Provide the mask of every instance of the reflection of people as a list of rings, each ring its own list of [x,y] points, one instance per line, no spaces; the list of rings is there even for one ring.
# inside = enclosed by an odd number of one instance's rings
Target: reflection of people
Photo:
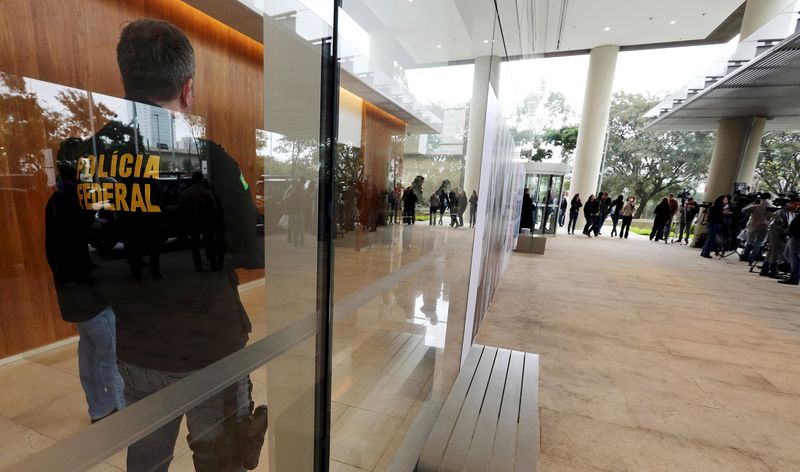
[[[412,187],[407,187],[403,194],[402,198],[403,204],[403,220],[404,224],[411,225],[415,224],[416,219],[415,214],[416,204],[418,200],[415,192]]]
[[[54,194],[48,200],[45,212],[45,239],[47,259],[53,274],[62,317],[66,321],[76,324],[79,337],[78,356],[80,380],[86,397],[92,424],[124,407],[123,382],[116,365],[116,333],[114,312],[99,291],[92,274],[94,266],[88,251],[89,229],[92,222],[92,213],[79,205],[76,182],[77,168],[65,166],[60,168],[61,179]]]
[[[186,225],[194,264],[196,271],[203,271],[203,266],[200,254],[200,246],[204,247],[206,256],[209,262],[211,270],[217,270],[221,269],[217,256],[216,242],[215,237],[216,231],[215,226],[218,220],[215,198],[213,192],[204,186],[202,172],[195,172],[192,176],[192,184],[182,192],[179,198],[179,206],[183,220]]]
[[[465,191],[462,189],[459,194],[458,203],[458,221],[459,227],[464,227],[464,222],[463,216],[468,206],[468,198]]]
[[[435,225],[436,219],[436,214],[438,211],[440,203],[439,198],[439,192],[435,192],[431,194],[429,201],[429,205],[430,209],[429,210],[430,216],[429,225]]]
[[[305,216],[303,211],[306,203],[306,198],[304,184],[301,179],[292,183],[286,191],[284,197],[285,206],[288,217],[288,231],[287,235],[288,243],[298,247],[304,245],[305,225]]]
[[[472,194],[469,199],[470,211],[470,227],[473,228],[475,227],[477,214],[478,201],[478,197],[477,192],[473,190]]]
[[[125,393],[128,403],[137,401],[244,347],[250,330],[250,322],[238,296],[236,268],[263,268],[263,253],[257,241],[257,213],[247,184],[236,162],[216,143],[203,141],[201,158],[207,163],[209,188],[222,215],[221,234],[224,246],[224,271],[197,272],[173,254],[162,254],[160,279],[146,279],[131,282],[112,271],[108,271],[111,301],[118,318],[118,345],[119,367],[125,382]],[[185,34],[169,23],[146,19],[133,22],[123,28],[117,50],[117,58],[127,99],[174,112],[189,113],[193,103],[194,51]],[[241,471],[247,456],[260,449],[257,437],[242,437],[243,425],[251,412],[249,378],[243,378],[186,413],[189,438],[196,471]],[[167,471],[182,420],[179,416],[129,447],[127,457],[127,471]],[[126,142],[108,144],[123,158],[127,154],[136,155],[135,143]],[[132,208],[122,210],[124,230],[128,231],[138,215]],[[149,165],[158,166],[158,156],[145,156]],[[161,215],[168,208],[155,206],[148,211]],[[205,212],[212,207],[207,202]],[[100,139],[96,146],[104,146]]]

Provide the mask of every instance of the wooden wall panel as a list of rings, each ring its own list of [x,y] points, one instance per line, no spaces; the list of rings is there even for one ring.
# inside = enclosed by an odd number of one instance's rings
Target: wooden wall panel
[[[207,137],[221,144],[239,163],[254,192],[256,179],[255,129],[263,126],[263,46],[177,0],[1,0],[0,8],[0,72],[22,76],[119,97],[124,95],[116,61],[115,49],[122,24],[139,18],[149,17],[167,20],[184,30],[194,45],[197,64],[194,113],[207,119]],[[74,334],[72,327],[60,320],[49,270],[44,257],[43,207],[52,189],[13,179],[0,161],[0,227],[0,358],[34,348]],[[262,270],[241,274],[244,282],[264,275]]]

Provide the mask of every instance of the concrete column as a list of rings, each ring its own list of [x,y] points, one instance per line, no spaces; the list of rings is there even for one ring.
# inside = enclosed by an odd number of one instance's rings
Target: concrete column
[[[740,35],[739,42],[743,41],[774,18],[787,7],[793,4],[797,0],[748,0],[745,9],[744,15],[740,29]]]
[[[748,127],[746,139],[746,145],[743,159],[739,167],[738,173],[735,182],[746,182],[752,189],[755,172],[757,166],[759,153],[761,148],[761,142],[764,132],[767,119],[759,117],[751,119]]]
[[[482,160],[487,110],[487,102],[491,87],[495,94],[499,94],[499,82],[501,58],[497,56],[483,56],[475,59],[474,69],[472,98],[470,103],[467,148],[463,188],[468,195],[474,190],[479,190],[481,160]],[[458,186],[454,181],[453,185]]]
[[[762,136],[765,128],[766,119],[757,117],[752,117],[733,120],[722,120],[718,128],[716,144],[709,170],[704,200],[709,202],[721,194],[732,192],[734,182],[744,182],[752,186]],[[740,31],[740,42],[745,40],[797,0],[748,0]],[[732,129],[739,129],[743,134],[736,136],[731,135]],[[721,170],[721,166],[728,166],[732,169]],[[720,143],[724,135],[727,142]],[[733,145],[738,146],[737,150],[730,149]]]
[[[570,197],[579,192],[582,202],[586,202],[589,195],[596,193],[608,122],[615,70],[619,47],[610,45],[597,47],[591,50],[589,67],[586,84],[584,100],[578,136],[570,188]],[[579,217],[579,226],[583,219],[582,211]]]
[[[703,201],[711,202],[719,196],[733,193],[733,184],[737,176],[738,170],[743,159],[746,146],[746,134],[751,120],[748,118],[722,119],[718,128],[715,146],[712,155]]]

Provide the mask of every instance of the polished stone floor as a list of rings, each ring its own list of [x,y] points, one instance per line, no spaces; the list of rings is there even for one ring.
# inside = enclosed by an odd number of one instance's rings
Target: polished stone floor
[[[651,242],[640,236],[625,241],[602,236],[597,239],[563,234],[548,242],[545,256],[514,254],[478,337],[480,343],[540,353],[541,472],[733,472],[800,472],[800,290],[750,273],[738,260],[703,260],[693,248]]]

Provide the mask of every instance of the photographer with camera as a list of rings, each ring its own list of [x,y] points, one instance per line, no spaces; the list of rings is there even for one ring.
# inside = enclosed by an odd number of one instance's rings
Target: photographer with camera
[[[747,236],[745,249],[741,256],[741,260],[745,260],[751,264],[757,259],[761,252],[762,247],[766,239],[771,216],[769,210],[769,195],[765,194],[743,208],[742,213],[750,216],[746,226]]]
[[[779,283],[789,285],[800,285],[800,218],[795,217],[789,227],[787,233],[789,238],[784,252],[784,256],[791,266],[791,273],[789,279],[779,281]]]
[[[768,245],[768,249],[765,261],[760,272],[760,276],[768,276],[772,278],[777,278],[778,269],[781,263],[784,259],[783,255],[788,241],[788,229],[790,225],[796,217],[796,213],[800,210],[800,197],[792,197],[785,206],[776,213],[768,229],[767,241]]]
[[[679,223],[679,231],[677,240],[678,242],[685,241],[685,244],[689,245],[689,235],[690,237],[693,222],[699,212],[700,207],[692,197],[688,197],[682,205]],[[681,196],[683,202],[686,196],[685,191]]]

